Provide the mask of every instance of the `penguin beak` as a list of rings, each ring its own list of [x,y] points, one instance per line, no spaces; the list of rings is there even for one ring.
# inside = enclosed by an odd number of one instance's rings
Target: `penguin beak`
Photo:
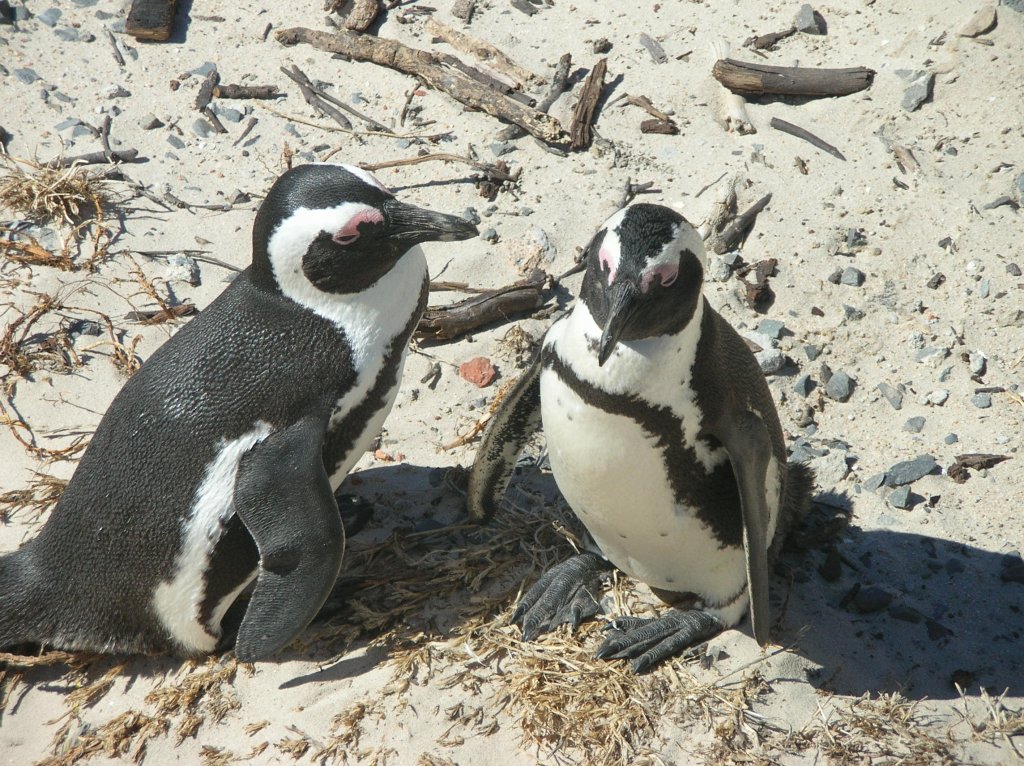
[[[468,239],[478,235],[478,229],[458,216],[450,215],[424,209],[388,198],[383,204],[387,236],[410,246],[429,241],[456,241]]]
[[[635,314],[638,307],[638,289],[632,282],[624,280],[609,286],[609,313],[598,346],[598,360],[599,366],[603,366],[616,346],[622,334]]]

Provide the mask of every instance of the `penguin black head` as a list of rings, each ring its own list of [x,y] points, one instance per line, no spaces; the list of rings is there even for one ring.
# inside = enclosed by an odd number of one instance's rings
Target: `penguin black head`
[[[464,240],[477,235],[477,228],[459,217],[426,210],[401,202],[370,173],[355,166],[331,164],[308,164],[291,169],[280,177],[270,189],[257,214],[253,229],[253,276],[266,286],[280,289],[287,283],[310,283],[318,290],[331,293],[352,293],[364,290],[386,274],[410,248],[422,242]]]
[[[633,341],[679,332],[689,322],[700,300],[706,254],[700,235],[682,215],[667,207],[649,204],[635,204],[622,209],[609,218],[590,243],[586,252],[587,268],[581,294],[594,319],[603,330],[597,351],[599,364],[605,363],[620,340]]]

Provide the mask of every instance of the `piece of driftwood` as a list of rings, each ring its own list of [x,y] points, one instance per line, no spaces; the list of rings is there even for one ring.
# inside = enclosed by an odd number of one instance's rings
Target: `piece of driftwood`
[[[169,38],[173,27],[177,0],[133,0],[126,22],[126,32],[139,40],[164,41]]]
[[[311,106],[318,116],[328,116],[344,128],[349,129],[353,127],[351,122],[340,111],[324,101],[309,79],[296,65],[292,65],[291,70],[281,66],[279,70],[297,84],[307,104]]]
[[[848,95],[868,88],[872,83],[875,71],[864,67],[837,69],[794,67],[777,67],[725,58],[715,62],[712,73],[719,82],[731,91],[745,96],[770,95],[790,95],[810,97],[822,97]]]
[[[504,171],[496,165],[479,162],[470,158],[448,153],[434,153],[409,158],[371,163],[361,163],[359,167],[372,172],[386,168],[417,164],[430,161],[456,162],[469,165],[483,172],[491,179],[501,181],[514,181],[518,179],[520,170],[518,168],[515,174],[510,174]]]
[[[567,134],[559,122],[550,116],[528,107],[491,90],[463,74],[444,67],[435,54],[406,46],[396,41],[344,32],[329,33],[298,27],[278,30],[275,35],[279,43],[288,46],[304,43],[328,52],[343,54],[354,60],[374,63],[417,77],[427,84],[445,92],[461,103],[518,125],[543,142],[563,142]]]
[[[737,276],[741,279],[745,288],[745,295],[748,305],[756,311],[760,312],[766,310],[774,300],[775,295],[769,283],[769,278],[774,275],[778,259],[770,258],[758,262],[752,266],[746,266],[737,272]],[[745,278],[752,271],[754,275],[754,283],[748,282]]]
[[[218,84],[213,91],[213,96],[218,98],[231,99],[275,99],[283,96],[276,85],[258,85],[252,86],[237,84]]]
[[[201,111],[208,107],[212,100],[215,88],[219,84],[220,78],[218,71],[214,67],[206,76],[201,84],[196,96],[195,103],[196,110]]]
[[[233,143],[232,146],[236,146],[244,140],[251,132],[255,127],[258,122],[258,118],[254,117],[250,117],[243,131]]]
[[[116,162],[127,163],[135,162],[138,158],[139,152],[136,148],[117,151],[111,151],[108,155],[107,151],[98,151],[70,157],[59,157],[46,163],[46,167],[55,169],[71,167],[75,165],[107,164]]]
[[[970,477],[969,469],[979,470],[991,468],[1001,462],[1011,458],[1007,455],[980,453],[970,453],[956,456],[955,462],[948,467],[946,475],[956,483],[965,483]]]
[[[531,107],[535,106],[535,100],[518,89],[518,83],[511,80],[471,66],[452,55],[440,53],[437,56],[440,63],[450,66],[483,85],[513,100]]]
[[[825,152],[843,161],[847,161],[845,157],[837,148],[805,129],[783,120],[773,117],[770,121],[770,126],[776,129],[804,140]]]
[[[546,94],[537,104],[536,108],[539,112],[546,113],[554,103],[568,87],[568,82],[572,61],[571,54],[567,53],[561,56],[553,74],[550,85]],[[518,125],[509,125],[497,134],[498,141],[507,141],[520,138],[528,133]]]
[[[494,45],[455,29],[439,21],[431,16],[425,23],[425,29],[431,36],[439,38],[461,52],[470,54],[499,73],[511,78],[519,84],[524,85],[540,78],[514,61]]]
[[[544,290],[548,277],[544,272],[536,271],[526,279],[498,289],[490,290],[446,306],[427,307],[417,327],[416,334],[419,338],[427,340],[452,340],[493,322],[507,320],[512,316],[539,308],[545,301]]]
[[[120,50],[117,42],[113,34],[110,29],[105,27],[104,31],[112,50],[115,60],[121,68],[125,68],[126,64],[125,60]]]
[[[607,58],[602,58],[596,64],[586,79],[578,101],[575,107],[572,121],[570,127],[570,149],[579,150],[588,147],[592,138],[592,127],[597,105],[603,89],[605,76],[607,69]]]
[[[796,34],[797,30],[794,25],[789,28],[778,32],[769,33],[762,35],[749,38],[744,42],[744,46],[752,48],[756,50],[774,50],[778,42],[791,36]]]
[[[645,33],[641,33],[639,37],[639,41],[643,47],[647,50],[655,63],[660,64],[666,63],[668,58],[662,46],[654,39]]]
[[[773,196],[769,193],[763,197],[743,213],[737,216],[716,235],[711,243],[713,251],[718,254],[723,254],[732,250],[739,244],[749,231],[755,221],[757,216],[768,204]]]

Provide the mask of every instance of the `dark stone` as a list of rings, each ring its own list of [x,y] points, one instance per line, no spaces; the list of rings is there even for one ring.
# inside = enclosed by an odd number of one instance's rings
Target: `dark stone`
[[[1019,209],[1020,205],[1011,197],[1007,195],[1003,195],[990,202],[983,205],[983,209],[988,210],[997,208],[1003,206],[1009,206],[1014,209]]]
[[[910,623],[918,623],[922,621],[923,617],[919,611],[903,604],[896,603],[891,605],[888,610],[888,614],[895,619]]]
[[[62,27],[54,29],[55,36],[59,39],[66,42],[75,42],[80,39],[80,35],[77,29],[69,27]]]
[[[793,385],[793,390],[802,397],[807,397],[814,388],[814,383],[808,374],[803,374],[797,378]]]
[[[957,443],[959,440],[958,435],[954,433],[950,433],[945,436],[943,440],[945,444],[949,445]]]
[[[480,233],[480,238],[491,243],[497,242],[499,237],[495,229],[489,228]]]
[[[844,315],[847,320],[856,321],[865,318],[865,312],[858,308],[845,304],[843,306]]]
[[[593,52],[596,54],[601,54],[609,52],[612,48],[612,43],[606,38],[601,38],[593,43]]]
[[[834,373],[825,385],[826,394],[831,398],[840,402],[844,402],[848,400],[852,394],[855,386],[855,382],[848,374],[843,371],[839,371]]]
[[[186,145],[184,141],[175,134],[172,133],[167,136],[167,142],[177,149],[184,149]]]
[[[854,605],[860,613],[871,613],[879,611],[889,606],[893,600],[893,595],[882,588],[873,585],[861,588],[852,601]]]
[[[880,382],[877,386],[877,388],[895,410],[900,410],[902,406],[903,394],[899,389],[885,382]]]
[[[784,323],[780,320],[768,319],[764,319],[759,324],[756,331],[777,340],[781,337],[785,329]]]
[[[980,409],[986,409],[992,407],[992,402],[991,395],[987,393],[979,393],[971,396],[971,403],[976,407]]]
[[[894,508],[905,510],[911,508],[913,504],[909,486],[904,486],[894,489],[888,496],[888,501]]]
[[[843,269],[837,268],[826,278],[830,283],[838,285],[841,281],[843,276]]]
[[[814,361],[821,355],[821,349],[817,345],[809,344],[805,344],[803,347],[804,352],[809,361]]]
[[[920,433],[924,426],[925,422],[925,418],[922,416],[916,416],[910,418],[904,423],[903,430],[912,433]]]
[[[865,479],[861,486],[868,491],[873,491],[878,489],[884,484],[885,478],[885,472],[875,474]]]
[[[32,68],[20,68],[14,70],[15,77],[24,84],[30,85],[42,79]]]
[[[56,8],[50,8],[37,15],[36,18],[49,27],[55,27],[57,22],[62,14],[60,10]]]
[[[12,25],[15,20],[15,13],[8,0],[0,0],[0,24],[5,25]]]
[[[1021,267],[1017,264],[1012,262],[1006,265],[1006,270],[1009,275],[1017,277],[1022,275]]]
[[[826,32],[824,21],[820,14],[814,11],[811,5],[807,4],[803,4],[800,8],[795,18],[794,23],[798,31],[809,34],[820,35],[824,35]]]
[[[852,266],[847,266],[842,272],[840,281],[843,285],[858,287],[864,283],[865,279],[865,273]]]
[[[926,282],[926,286],[930,289],[936,289],[944,283],[946,279],[945,275],[941,273],[936,273]]]
[[[926,453],[911,460],[903,461],[892,466],[886,473],[886,485],[890,487],[900,487],[909,484],[931,473],[936,468],[937,463],[934,457]]]

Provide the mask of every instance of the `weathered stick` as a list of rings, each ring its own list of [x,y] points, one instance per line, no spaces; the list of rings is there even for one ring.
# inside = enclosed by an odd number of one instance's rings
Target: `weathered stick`
[[[804,140],[816,147],[841,160],[846,161],[845,156],[834,146],[826,142],[805,129],[783,120],[773,117],[770,121],[770,126],[776,129]]]
[[[571,54],[567,53],[562,55],[552,77],[551,83],[547,93],[538,103],[536,108],[539,112],[546,113],[555,102],[568,87],[568,79],[572,61]],[[517,125],[510,125],[498,133],[497,137],[499,141],[513,140],[526,135],[526,131]]]
[[[216,86],[219,84],[220,78],[218,71],[214,67],[206,76],[200,86],[195,101],[195,109],[201,112],[211,103]]]
[[[727,58],[716,61],[713,68],[713,75],[720,83],[733,92],[746,96],[771,94],[816,97],[848,95],[865,89],[872,84],[874,71],[864,67],[837,69],[794,67],[776,67]]]
[[[283,46],[305,43],[324,51],[346,55],[355,60],[368,62],[388,67],[419,78],[424,82],[447,93],[461,103],[518,125],[542,141],[555,142],[565,141],[566,133],[557,120],[495,92],[461,74],[446,69],[438,63],[438,57],[428,52],[406,46],[396,41],[345,32],[327,33],[304,28],[290,28],[277,31],[276,38]]]
[[[548,276],[542,272],[536,272],[531,277],[508,286],[485,292],[446,306],[427,308],[417,327],[416,333],[418,337],[431,340],[452,340],[490,323],[509,319],[512,315],[537,309],[544,303],[544,288]]]
[[[328,116],[344,128],[351,129],[353,124],[336,109],[329,104],[323,102],[318,93],[307,76],[294,64],[290,70],[280,66],[280,71],[297,84],[305,100],[319,116]]]
[[[424,27],[429,34],[442,40],[461,52],[471,55],[484,62],[496,71],[509,77],[521,85],[540,78],[515,62],[499,49],[491,44],[455,29],[439,21],[433,17],[429,17]]]
[[[581,94],[575,108],[572,122],[570,128],[571,141],[570,146],[572,150],[579,150],[589,146],[592,136],[592,126],[597,105],[603,88],[607,65],[607,59],[603,58],[597,62],[585,81]]]
[[[164,41],[168,39],[172,30],[177,0],[133,0],[126,22],[126,31],[137,39],[159,41]]]
[[[386,168],[416,164],[428,161],[434,161],[457,162],[469,165],[483,172],[490,178],[501,181],[516,181],[520,171],[513,175],[504,172],[497,166],[477,161],[470,158],[448,153],[435,153],[406,158],[375,163],[361,163],[360,167],[371,172]]]
[[[130,163],[136,161],[140,152],[136,149],[127,149],[118,151],[112,151],[109,155],[104,151],[93,152],[71,157],[60,157],[45,163],[47,167],[56,169],[63,168],[68,168],[74,165],[106,164],[116,162]]]
[[[278,98],[282,96],[276,85],[262,85],[250,86],[238,84],[218,84],[213,91],[213,95],[218,98],[233,99],[271,99]]]
[[[746,211],[735,218],[723,229],[717,234],[711,248],[718,254],[723,254],[733,249],[743,238],[752,226],[757,216],[768,204],[772,198],[772,194],[767,194],[759,200]]]

